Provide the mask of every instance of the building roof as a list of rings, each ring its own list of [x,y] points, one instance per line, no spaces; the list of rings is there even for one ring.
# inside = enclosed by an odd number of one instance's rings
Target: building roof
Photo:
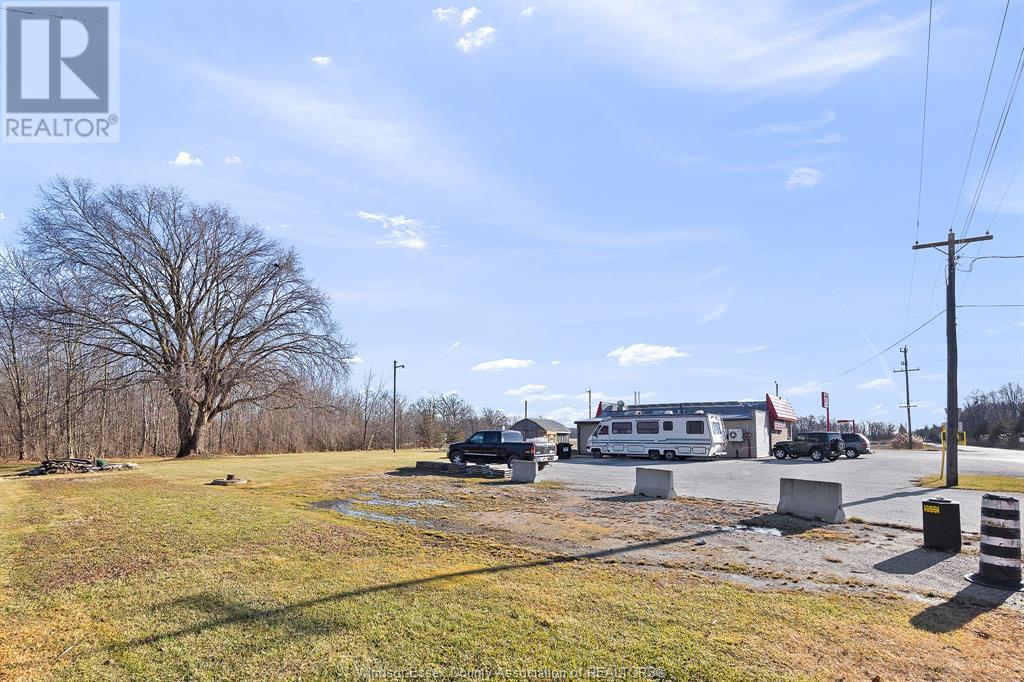
[[[770,395],[766,395],[766,399],[769,415],[771,419],[781,421],[796,422],[798,418],[794,409],[788,400]]]
[[[516,426],[528,421],[533,423],[546,432],[563,433],[570,433],[570,428],[554,420],[539,418],[526,418],[518,421],[510,427],[514,430]]]

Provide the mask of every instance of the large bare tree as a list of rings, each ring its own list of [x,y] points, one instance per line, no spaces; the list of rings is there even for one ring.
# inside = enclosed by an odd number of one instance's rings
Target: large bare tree
[[[244,223],[223,205],[193,203],[179,189],[144,186],[100,188],[87,180],[58,178],[42,188],[40,200],[23,231],[24,248],[18,267],[40,301],[38,314],[85,344],[119,360],[120,380],[156,381],[164,386],[177,412],[178,456],[183,458],[200,450],[206,425],[216,416],[238,405],[282,400],[299,391],[305,378],[344,375],[353,349],[338,335],[325,294],[310,283],[295,254],[267,236],[259,226]]]

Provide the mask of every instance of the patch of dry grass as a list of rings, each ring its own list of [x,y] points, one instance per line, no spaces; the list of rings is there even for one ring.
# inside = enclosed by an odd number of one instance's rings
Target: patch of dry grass
[[[975,490],[989,492],[999,492],[1024,493],[1024,476],[1015,477],[1011,476],[975,474],[958,474],[958,484],[954,489]],[[945,477],[941,475],[930,475],[918,479],[914,482],[916,486],[931,488],[940,488],[945,487]]]

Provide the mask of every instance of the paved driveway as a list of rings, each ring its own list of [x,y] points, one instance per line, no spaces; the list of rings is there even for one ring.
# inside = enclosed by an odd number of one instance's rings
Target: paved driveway
[[[917,527],[921,525],[921,501],[937,494],[960,502],[963,530],[975,532],[979,530],[981,491],[941,490],[914,487],[911,480],[940,470],[940,452],[921,452],[880,451],[852,460],[842,457],[834,462],[814,462],[809,459],[789,460],[763,459],[665,462],[640,459],[609,459],[577,458],[561,461],[548,469],[545,478],[564,482],[579,488],[631,493],[635,479],[634,469],[639,465],[674,469],[677,494],[689,496],[777,504],[780,477],[842,482],[847,516],[857,516],[872,521],[896,523]],[[970,448],[959,455],[960,472],[999,474],[1024,476],[1024,452]]]

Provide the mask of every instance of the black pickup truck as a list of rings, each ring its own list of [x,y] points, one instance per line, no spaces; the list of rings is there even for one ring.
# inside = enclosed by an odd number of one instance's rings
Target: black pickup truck
[[[554,444],[526,442],[519,431],[486,430],[475,432],[467,441],[449,444],[448,458],[453,464],[476,463],[500,463],[510,467],[515,459],[537,462],[541,469],[558,458]]]

